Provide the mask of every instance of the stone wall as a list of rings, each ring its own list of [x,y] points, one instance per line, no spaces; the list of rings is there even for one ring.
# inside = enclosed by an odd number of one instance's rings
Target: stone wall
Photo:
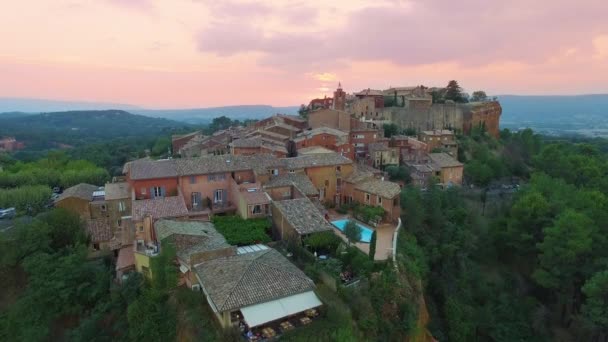
[[[491,102],[460,104],[451,103],[443,104],[433,104],[428,110],[403,107],[393,107],[385,108],[383,115],[402,128],[413,128],[418,131],[440,129],[451,129],[465,134],[469,134],[472,128],[484,125],[486,130],[493,136],[498,137],[500,129],[499,122],[502,111],[500,104],[496,101]]]

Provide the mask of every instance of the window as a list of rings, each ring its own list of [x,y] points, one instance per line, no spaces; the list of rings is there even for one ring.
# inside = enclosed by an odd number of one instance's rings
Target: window
[[[122,226],[122,220],[121,219],[117,219],[117,225],[118,227]]]
[[[261,209],[261,205],[254,205],[252,209],[252,214],[261,214],[262,210]]]
[[[376,133],[375,135],[374,133],[373,138],[376,139],[377,137]]]
[[[369,203],[370,201],[370,194],[367,194],[366,192],[365,199],[366,203],[370,204]]]
[[[146,193],[146,189],[144,186],[142,189],[141,187],[140,193],[143,195],[147,194]]]
[[[214,203],[219,203],[223,202],[223,190],[221,189],[217,189],[219,190],[215,190],[214,195]]]
[[[325,180],[325,187],[329,187],[329,180]]]
[[[378,205],[382,205],[382,199],[379,195],[377,198],[378,199],[377,202],[378,200]]]
[[[291,169],[290,168],[289,173],[295,173],[295,170]]]
[[[144,228],[143,225],[139,225],[141,226],[138,226],[139,230],[139,232],[143,232]]]
[[[97,251],[100,250],[100,247],[98,243],[94,243],[93,245],[93,249]]]
[[[164,192],[162,188],[163,187],[153,187],[153,193],[154,197],[163,197],[164,193],[163,195]]]
[[[359,139],[363,139],[364,137],[364,135],[362,135],[359,134],[355,136],[357,137],[355,138]]]
[[[124,201],[120,201],[118,204],[119,210],[119,212],[123,212],[126,211],[126,206]]]
[[[103,205],[101,205],[101,211],[105,211],[103,212],[107,211],[107,208],[105,204]]]
[[[191,176],[189,177],[190,183],[191,184],[196,184],[196,176]]]
[[[341,166],[339,165],[337,166],[336,167],[336,171],[341,171]]]
[[[272,171],[272,175],[277,176],[279,175],[279,170],[277,169],[273,169]]]

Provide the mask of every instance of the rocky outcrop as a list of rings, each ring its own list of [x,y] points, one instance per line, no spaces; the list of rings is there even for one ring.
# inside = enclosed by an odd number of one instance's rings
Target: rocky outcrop
[[[442,104],[433,104],[429,109],[420,109],[408,107],[394,107],[384,108],[383,117],[392,121],[403,129],[412,128],[418,131],[441,129],[449,129],[469,134],[473,128],[483,126],[492,136],[499,137],[499,122],[502,109],[498,101],[490,101],[488,102],[479,102],[463,104],[450,103]]]

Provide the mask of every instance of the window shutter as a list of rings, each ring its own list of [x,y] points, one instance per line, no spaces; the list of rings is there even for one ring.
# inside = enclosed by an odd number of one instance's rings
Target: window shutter
[[[151,187],[150,190],[150,198],[153,199],[155,198],[155,194],[154,187]]]
[[[165,191],[165,187],[161,187],[160,190],[161,188],[161,196],[164,197],[165,197],[166,192]]]

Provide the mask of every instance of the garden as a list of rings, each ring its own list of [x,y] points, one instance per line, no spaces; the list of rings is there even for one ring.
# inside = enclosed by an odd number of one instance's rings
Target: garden
[[[228,243],[232,245],[242,246],[261,243],[267,243],[272,241],[270,235],[271,223],[267,218],[245,219],[235,215],[225,216],[219,216],[217,215],[212,217],[212,221],[217,231],[223,235]]]

